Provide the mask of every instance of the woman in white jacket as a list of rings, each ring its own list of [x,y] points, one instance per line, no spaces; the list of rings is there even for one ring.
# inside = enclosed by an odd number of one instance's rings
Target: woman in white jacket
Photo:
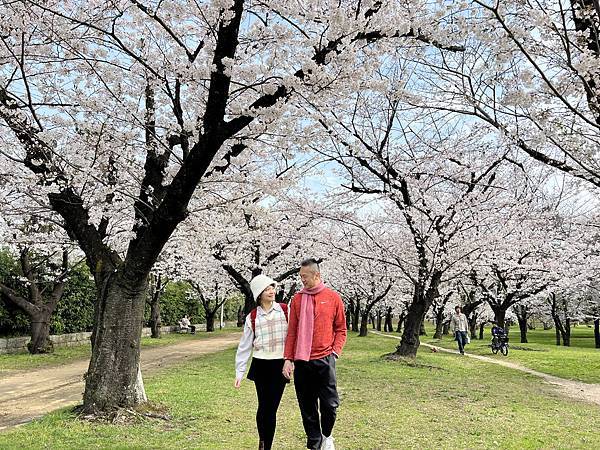
[[[246,369],[248,360],[251,354],[253,355],[247,378],[254,381],[258,400],[258,407],[256,415],[256,420],[259,437],[259,450],[267,450],[271,449],[276,427],[276,415],[286,384],[290,382],[283,376],[282,372],[284,361],[283,356],[285,340],[287,332],[287,305],[275,302],[275,291],[277,284],[274,280],[264,275],[258,275],[251,280],[250,285],[254,298],[258,305],[246,318],[243,335],[236,353],[236,370],[235,387],[239,389]]]

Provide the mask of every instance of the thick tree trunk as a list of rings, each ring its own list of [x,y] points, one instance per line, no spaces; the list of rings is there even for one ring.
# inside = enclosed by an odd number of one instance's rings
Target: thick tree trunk
[[[242,323],[238,326],[243,326],[246,317],[249,312],[257,306],[252,293],[250,289],[248,284],[247,288],[242,286],[242,292],[244,295],[245,300],[244,305]]]
[[[423,319],[420,326],[419,331],[419,336],[427,336],[426,330],[425,327],[425,320]]]
[[[404,312],[401,314],[400,315],[398,320],[396,332],[399,333],[403,332],[402,331],[403,325],[406,318],[406,316]]]
[[[368,330],[369,312],[367,311],[361,314],[359,337],[363,337],[367,336],[368,332]]]
[[[31,341],[26,345],[30,354],[36,354],[53,353],[53,345],[49,338],[49,325],[51,312],[46,311],[31,317]]]
[[[427,310],[425,306],[424,302],[413,302],[409,308],[408,313],[404,322],[404,328],[400,344],[395,352],[401,356],[411,357],[415,357],[420,343],[419,336],[422,323]]]
[[[383,316],[381,311],[379,309],[376,313],[376,330],[381,332],[382,330],[382,326]]]
[[[445,335],[449,335],[450,323],[450,321],[445,321],[443,324],[443,329],[442,334]]]
[[[360,311],[360,302],[361,301],[357,300],[354,306],[354,309],[352,319],[352,330],[355,331],[359,331]]]
[[[151,307],[150,323],[151,333],[151,338],[161,338],[161,325],[162,327],[161,319],[160,302],[152,300]]]
[[[372,326],[372,329],[376,329],[376,325],[375,316],[373,314],[369,314],[369,319]]]
[[[471,339],[477,339],[477,316],[474,317],[468,320],[469,330],[469,335]]]
[[[483,322],[480,324],[479,331],[479,339],[482,340],[484,339],[484,334],[485,322]]]
[[[205,310],[206,322],[206,331],[209,332],[214,332],[214,326],[215,312],[206,312]]]
[[[520,342],[523,343],[528,343],[527,335],[528,327],[527,321],[527,317],[519,316],[518,315],[518,320],[520,331]]]
[[[570,346],[571,328],[571,319],[567,317],[565,321],[564,331],[561,333],[563,338],[563,345],[568,347]]]
[[[393,321],[392,308],[388,307],[385,318],[384,329],[385,332],[392,332],[393,330],[393,326],[392,319]]]
[[[141,276],[127,275],[120,271],[109,274],[98,290],[98,297],[95,310],[95,323],[92,335],[92,355],[87,373],[85,378],[86,382],[84,396],[84,412],[89,413],[106,412],[121,407],[131,407],[146,401],[145,393],[139,365],[141,333],[147,283],[147,273]]]
[[[505,324],[506,311],[505,309],[497,307],[492,307],[495,316],[495,320],[500,328],[505,328],[506,322]]]
[[[346,320],[346,324],[347,330],[352,330],[351,326],[352,306],[350,303],[346,308],[345,316]]]
[[[559,319],[556,317],[554,317],[555,327],[555,337],[556,345],[559,346],[561,345],[561,341],[560,326]]]
[[[444,313],[443,309],[441,309],[437,311],[435,320],[436,326],[435,332],[433,338],[436,339],[442,339],[443,333],[443,327],[444,323],[443,321],[444,317]]]
[[[600,318],[599,320],[598,318],[594,320],[594,328],[595,344],[595,348],[600,349]]]
[[[240,305],[238,309],[237,316],[237,327],[241,327],[244,326],[244,322],[245,318],[243,311],[243,306]]]
[[[426,292],[423,286],[415,285],[412,302],[408,309],[404,325],[404,330],[400,344],[397,348],[395,354],[405,357],[415,357],[420,344],[419,336],[426,314],[430,307],[436,295],[439,295],[438,287],[440,283],[442,272],[434,270]]]
[[[443,322],[438,320],[437,322],[436,320],[436,327],[435,332],[433,338],[436,339],[442,339],[443,335]]]

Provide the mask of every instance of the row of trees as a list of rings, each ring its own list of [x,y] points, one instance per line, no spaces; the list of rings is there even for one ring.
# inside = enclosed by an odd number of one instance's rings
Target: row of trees
[[[51,289],[55,292],[56,280],[51,255],[35,253],[30,248],[26,259],[32,272],[35,267],[35,276],[31,277],[33,281],[23,274],[21,266],[23,259],[17,258],[5,251],[0,252],[0,289],[10,294],[0,296],[0,336],[5,337],[31,335],[29,350],[31,354],[53,352],[52,343],[48,338],[49,334],[73,333],[92,330],[93,324],[94,300],[96,296],[95,286],[86,265],[69,265],[67,271],[61,270],[60,275],[64,274],[61,287],[62,295],[52,298],[53,293],[45,294]],[[159,337],[160,325],[176,325],[185,313],[199,323],[205,322],[211,313],[213,321],[215,317],[214,305],[205,305],[195,287],[185,281],[169,280],[153,274],[150,282],[143,322],[152,328],[154,337]],[[227,296],[223,310],[225,321],[236,320],[241,301],[240,295]],[[38,308],[44,313],[43,321],[35,317]],[[41,252],[44,247],[37,245],[34,250]]]
[[[0,190],[5,243],[16,253],[40,241],[90,268],[96,291],[91,361],[86,378],[84,411],[94,414],[146,400],[139,364],[139,342],[149,283],[157,294],[164,279],[189,280],[210,311],[236,288],[246,296],[242,314],[252,307],[247,282],[263,270],[283,283],[282,299],[293,293],[298,260],[309,254],[322,259],[327,278],[346,298],[354,319],[363,320],[378,304],[404,311],[400,356],[416,356],[422,324],[432,305],[439,311],[460,295],[474,315],[485,300],[501,323],[510,309],[550,292],[559,311],[563,298],[584,298],[597,272],[597,212],[599,119],[598,82],[598,12],[593,1],[538,1],[535,6],[518,1],[441,3],[384,1],[300,2],[246,0],[97,3],[13,1],[0,6]],[[48,289],[31,296],[38,311],[46,310],[64,287],[67,262],[46,280]],[[21,266],[31,294],[36,274]],[[32,241],[31,232],[48,236]]]

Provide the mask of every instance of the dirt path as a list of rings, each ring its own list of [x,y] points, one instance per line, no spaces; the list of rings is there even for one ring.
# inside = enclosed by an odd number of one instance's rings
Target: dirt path
[[[0,379],[0,430],[20,424],[41,416],[53,410],[81,402],[84,385],[83,376],[88,367],[89,359],[84,359],[57,367],[16,372]],[[197,356],[230,348],[238,343],[240,338],[240,333],[234,333],[226,336],[187,341],[174,345],[143,349],[141,355],[142,371],[146,375],[162,368]]]
[[[482,361],[499,365],[537,376],[556,387],[559,392],[570,398],[595,404],[600,406],[600,384],[590,384],[561,378],[543,373],[509,361],[505,360],[494,359],[489,357],[465,353],[465,356]],[[424,343],[420,344],[426,347],[432,348],[442,352],[458,354],[458,351],[435,346]],[[375,334],[399,340],[400,337],[372,331]]]

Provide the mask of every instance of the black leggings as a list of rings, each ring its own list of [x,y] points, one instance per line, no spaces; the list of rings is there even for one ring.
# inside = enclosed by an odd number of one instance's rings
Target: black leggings
[[[286,382],[282,375],[282,360],[263,360],[253,359],[252,365],[249,374],[254,381],[258,400],[258,407],[256,415],[256,422],[260,441],[263,441],[265,450],[271,449],[274,437],[276,426],[276,414],[285,388]]]

